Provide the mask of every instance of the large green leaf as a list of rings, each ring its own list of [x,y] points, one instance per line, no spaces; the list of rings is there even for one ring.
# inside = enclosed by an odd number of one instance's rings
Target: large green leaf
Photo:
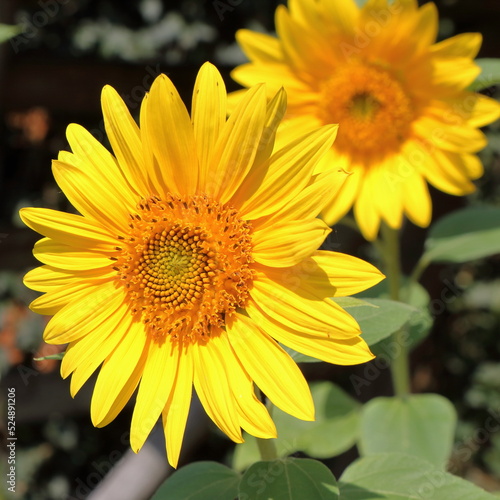
[[[477,92],[484,89],[494,85],[498,85],[500,82],[500,59],[496,58],[481,58],[474,61],[480,66],[482,70],[480,74],[476,79],[471,85],[469,89]]]
[[[500,209],[495,207],[474,207],[456,211],[440,219],[431,227],[425,246],[425,250],[420,263],[426,265],[431,262],[443,262],[460,263],[475,259],[483,258],[500,252]]]
[[[21,32],[20,26],[12,25],[0,24],[0,43],[1,43],[15,36]]]
[[[405,398],[374,398],[365,405],[362,411],[360,448],[362,455],[370,455],[383,452],[396,452],[414,455],[429,461],[437,467],[444,468],[452,450],[456,421],[456,413],[452,404],[444,397],[434,394],[410,395]]]
[[[322,361],[320,360],[296,351],[287,346],[280,344],[281,346],[290,356],[296,363],[316,363]]]
[[[349,308],[366,306],[371,307],[377,307],[362,299],[355,297],[334,297],[331,299],[344,309],[349,309]]]
[[[493,500],[497,498],[481,489],[471,483],[436,468],[430,463],[417,457],[396,453],[385,453],[364,457],[351,464],[345,471],[339,481],[340,493],[342,500],[484,500]]]
[[[340,496],[335,478],[327,467],[320,462],[310,459],[287,458],[272,461],[258,462],[252,465],[245,473],[240,483],[238,500],[304,500],[308,499],[321,500],[337,500]]]
[[[374,299],[363,299],[374,307],[358,307],[349,309],[349,313],[357,320],[361,328],[362,336],[369,346],[373,345],[390,336],[409,322],[411,318],[421,314],[420,310],[410,305],[400,302],[394,301],[387,299],[378,298]]]
[[[360,404],[331,382],[324,382],[311,383],[311,389],[316,411],[316,420],[312,422],[302,421],[276,408],[273,411],[273,416],[278,432],[278,437],[275,441],[279,456],[286,456],[301,450],[314,458],[327,458],[340,454],[353,446],[359,438],[359,422]],[[233,457],[233,467],[238,470],[243,470],[260,458],[255,438],[246,434],[244,443],[237,445]]]
[[[233,500],[237,497],[238,491],[238,487],[241,477],[239,473],[219,463],[206,461],[208,462],[196,462],[181,468],[165,481],[152,498],[154,500]]]
[[[430,296],[423,286],[416,282],[403,277],[400,292],[401,301],[417,309],[411,316],[405,326],[402,338],[406,351],[419,344],[427,335],[432,327],[433,321],[428,308],[430,300]],[[392,336],[390,336],[374,344],[370,344],[371,349],[374,354],[378,356],[383,355],[386,357],[392,358],[401,352],[401,348],[395,345]],[[389,299],[390,295],[387,279],[368,290],[378,298],[383,299]],[[361,294],[364,300],[374,300],[364,298],[365,293]],[[353,312],[349,309],[349,313]]]
[[[393,337],[388,337],[377,343],[370,346],[371,351],[378,357],[383,357],[384,361],[393,359],[401,354],[403,347],[407,353],[420,343],[428,334],[433,324],[433,319],[426,308],[410,318],[398,340],[400,341],[402,345],[398,345]]]

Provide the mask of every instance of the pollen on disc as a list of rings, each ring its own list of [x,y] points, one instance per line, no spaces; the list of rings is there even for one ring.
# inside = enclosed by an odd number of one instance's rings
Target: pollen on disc
[[[237,309],[245,306],[253,280],[251,226],[239,218],[238,211],[203,196],[192,196],[185,199],[170,195],[164,200],[153,197],[139,203],[136,213],[130,215],[130,233],[119,236],[124,245],[117,248],[119,255],[113,268],[117,271],[117,283],[125,287],[129,307],[135,318],[145,324],[147,333],[160,342],[168,338],[184,343],[189,342],[206,341],[223,327],[228,316]]]

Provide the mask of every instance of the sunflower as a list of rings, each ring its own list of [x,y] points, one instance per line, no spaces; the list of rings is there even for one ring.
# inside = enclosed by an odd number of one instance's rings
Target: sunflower
[[[45,293],[30,304],[34,312],[53,315],[43,335],[46,343],[69,344],[60,369],[64,379],[72,374],[70,389],[73,397],[100,365],[90,409],[93,424],[100,428],[113,420],[138,388],[131,424],[131,447],[137,453],[161,414],[169,462],[177,466],[193,385],[208,415],[234,442],[242,442],[241,428],[258,437],[276,438],[276,427],[254,390],[254,382],[276,406],[301,419],[314,419],[314,408],[307,383],[294,361],[280,344],[332,363],[351,365],[373,358],[353,318],[328,297],[350,295],[377,283],[383,276],[367,262],[339,253],[317,250],[330,230],[318,217],[326,191],[346,174],[335,172],[312,176],[320,156],[331,147],[337,127],[329,125],[305,135],[272,154],[275,132],[287,104],[282,90],[268,104],[263,84],[250,89],[230,117],[226,119],[227,93],[216,67],[206,62],[195,81],[191,118],[170,79],[159,75],[142,103],[139,128],[114,88],[105,87],[102,94],[104,122],[114,156],[85,129],[72,123],[66,133],[72,152],[61,152],[52,169],[58,184],[81,215],[40,208],[22,208],[21,216],[26,225],[45,236],[34,247],[34,255],[44,264],[25,275],[26,286]]]
[[[289,9],[280,5],[275,13],[278,38],[245,30],[237,32],[237,40],[251,61],[233,70],[232,77],[245,87],[265,81],[270,95],[283,85],[288,95],[287,120],[279,137],[286,136],[286,140],[325,124],[337,122],[340,126],[335,144],[319,163],[316,172],[321,172],[333,165],[353,173],[337,195],[331,198],[322,212],[322,217],[329,225],[339,220],[352,208],[357,224],[367,239],[374,240],[382,220],[394,229],[401,228],[404,214],[415,224],[426,228],[431,221],[431,201],[426,181],[441,191],[454,195],[465,195],[476,189],[471,181],[482,176],[483,166],[475,154],[487,144],[486,138],[478,128],[492,122],[500,116],[500,104],[489,98],[466,90],[480,73],[480,69],[473,61],[481,46],[481,35],[476,33],[462,34],[437,43],[438,17],[435,4],[427,3],[419,9],[416,0],[368,0],[361,9],[351,0],[289,0]]]

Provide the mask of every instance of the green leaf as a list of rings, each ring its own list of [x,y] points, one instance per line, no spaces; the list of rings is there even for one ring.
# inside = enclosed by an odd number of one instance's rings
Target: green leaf
[[[351,448],[359,438],[359,419],[360,405],[339,387],[330,382],[323,381],[310,384],[316,411],[316,420],[312,422],[302,421],[276,408],[273,411],[273,416],[278,432],[278,437],[275,441],[279,456],[286,456],[301,450],[314,458],[328,458],[339,454]],[[236,446],[233,458],[233,467],[238,470],[243,470],[260,458],[255,438],[245,434],[245,442]]]
[[[415,315],[421,314],[418,309],[410,305],[399,302],[386,299],[376,298],[372,299],[364,299],[370,304],[377,307],[364,307],[354,308],[348,312],[358,321],[361,328],[363,338],[370,346],[390,336],[395,332],[402,328]]]
[[[452,404],[445,398],[436,394],[410,395],[404,399],[398,398],[375,398],[368,402],[362,410],[360,448],[362,455],[370,455],[383,452],[395,452],[415,455],[428,461],[437,467],[444,468],[452,450],[456,421],[456,413]]]
[[[402,302],[414,307],[419,311],[411,316],[405,327],[402,338],[405,347],[408,351],[417,345],[427,336],[433,324],[433,320],[428,308],[430,300],[430,296],[423,286],[416,282],[403,277],[400,294]],[[390,336],[374,344],[370,344],[370,348],[376,356],[383,355],[393,358],[395,353],[401,352],[400,348],[394,345],[392,336]],[[370,289],[369,292],[378,298],[389,299],[390,295],[388,285],[388,281],[385,280]]]
[[[475,63],[479,65],[482,70],[480,74],[472,84],[470,85],[469,90],[477,92],[484,89],[500,83],[500,59],[496,58],[481,58],[475,60]]]
[[[365,306],[372,307],[378,307],[364,300],[354,297],[334,297],[331,299],[344,309],[355,307]]]
[[[272,461],[258,462],[252,465],[245,473],[240,483],[238,500],[303,500],[307,499],[324,500],[338,500],[339,492],[336,480],[328,468],[320,462],[310,459],[287,458]]]
[[[219,463],[206,461],[207,462],[196,462],[183,467],[177,471],[163,483],[152,498],[153,500],[233,500],[237,497],[238,491],[238,487],[241,477],[239,473]]]
[[[495,207],[473,207],[456,211],[438,220],[430,229],[421,261],[426,264],[433,262],[439,262],[460,263],[489,256],[500,252],[500,209]]]
[[[388,362],[398,356],[402,351],[403,346],[407,352],[416,347],[429,333],[433,324],[433,319],[427,309],[419,311],[419,314],[414,315],[407,324],[400,336],[400,340],[402,345],[398,345],[392,336],[384,339],[377,343],[370,346],[371,350],[375,356],[385,358],[384,362]]]
[[[20,33],[21,32],[21,28],[19,26],[13,25],[0,24],[0,43],[4,42]]]
[[[320,360],[312,357],[301,353],[294,350],[289,347],[282,344],[279,345],[290,355],[290,357],[297,363],[317,363],[322,361]]]
[[[436,469],[432,464],[417,457],[396,453],[387,453],[368,456],[357,460],[346,469],[339,481],[340,492],[342,500],[473,500],[492,500],[496,498],[473,484],[444,471]]]

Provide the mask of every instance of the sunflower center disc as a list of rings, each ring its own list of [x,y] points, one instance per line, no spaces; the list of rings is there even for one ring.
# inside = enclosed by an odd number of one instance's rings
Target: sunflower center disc
[[[130,233],[119,238],[124,242],[114,268],[118,273],[118,282],[125,287],[132,314],[146,325],[146,332],[160,342],[168,336],[182,343],[204,341],[218,333],[225,323],[226,317],[238,308],[245,306],[252,283],[251,230],[250,225],[240,219],[236,210],[218,203],[203,196],[193,196],[183,199],[170,195],[164,200],[154,197],[140,203],[135,214],[131,214]]]
[[[347,65],[322,85],[322,92],[324,105],[321,118],[326,123],[339,123],[339,130],[335,145],[339,151],[349,153],[351,157],[358,155],[368,155],[383,156],[386,152],[397,152],[410,133],[410,126],[414,117],[411,101],[400,82],[384,69],[376,66],[360,63]]]

